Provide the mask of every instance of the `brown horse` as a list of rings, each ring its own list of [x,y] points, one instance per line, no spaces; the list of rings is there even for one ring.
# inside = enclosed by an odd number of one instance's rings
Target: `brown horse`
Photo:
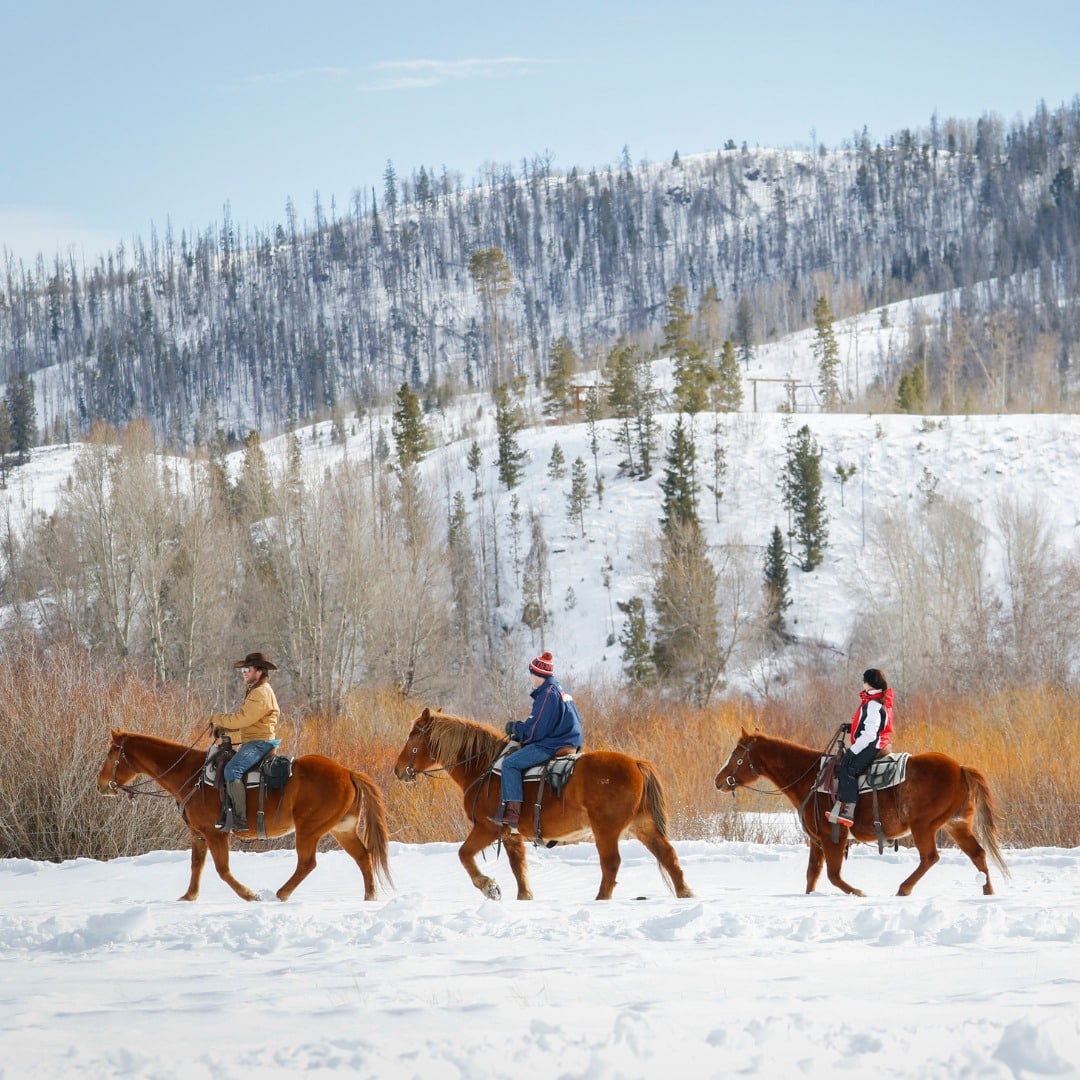
[[[936,840],[937,831],[943,828],[983,875],[983,894],[993,895],[986,858],[987,851],[1005,876],[1009,876],[998,845],[992,796],[985,776],[976,768],[964,766],[942,753],[911,754],[903,784],[878,791],[878,809],[885,838],[896,839],[910,834],[920,857],[918,868],[899,886],[898,895],[906,896],[939,858]],[[800,811],[802,825],[809,840],[810,852],[806,878],[808,894],[814,890],[824,863],[829,881],[844,892],[860,896],[865,895],[844,880],[840,873],[849,837],[864,843],[877,840],[871,794],[860,795],[852,828],[839,827],[838,840],[833,841],[833,825],[824,818],[833,798],[823,793],[811,793],[820,771],[821,751],[757,732],[749,734],[743,729],[738,744],[715,779],[716,788],[732,790],[764,779],[775,785]]]
[[[328,832],[356,862],[364,878],[366,900],[377,899],[376,880],[391,884],[388,866],[388,835],[383,794],[370,778],[319,755],[304,755],[293,760],[292,775],[282,790],[265,793],[265,833],[273,838],[295,832],[296,870],[275,895],[284,902],[314,868],[318,842]],[[145,774],[175,799],[192,834],[190,883],[181,900],[194,901],[198,897],[199,885],[208,849],[220,877],[244,900],[258,900],[258,895],[238,881],[229,870],[230,835],[214,828],[220,812],[220,799],[215,787],[200,782],[206,753],[156,736],[112,730],[109,750],[98,776],[98,791],[105,796],[140,793],[127,786],[139,774]],[[258,789],[248,791],[248,811],[256,809]],[[242,835],[256,839],[254,827]],[[248,820],[254,822],[255,814],[249,812]]]
[[[546,786],[542,797],[540,822],[543,842],[573,842],[593,838],[599,854],[602,874],[597,900],[611,898],[621,860],[618,839],[628,829],[655,856],[668,886],[681,898],[693,896],[685,881],[676,852],[667,838],[667,809],[664,791],[651,763],[614,752],[594,751],[582,754],[563,793],[554,798]],[[490,767],[510,741],[489,726],[470,720],[425,710],[414,724],[393,769],[398,780],[413,781],[420,774],[445,770],[463,791],[465,813],[473,827],[457,854],[474,885],[490,899],[501,899],[501,892],[495,880],[479,872],[474,856],[497,840],[502,830],[488,819],[500,806],[500,780]],[[532,899],[527,873],[525,838],[534,837],[534,811],[538,782],[527,779],[519,834],[504,833],[502,839],[518,888],[518,900]]]

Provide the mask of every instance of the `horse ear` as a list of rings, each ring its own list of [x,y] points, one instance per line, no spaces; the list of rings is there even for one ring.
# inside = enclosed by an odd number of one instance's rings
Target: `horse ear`
[[[745,739],[749,737],[749,734],[745,727],[741,727],[741,739]]]
[[[431,717],[430,709],[425,706],[421,715],[421,722],[426,723]]]

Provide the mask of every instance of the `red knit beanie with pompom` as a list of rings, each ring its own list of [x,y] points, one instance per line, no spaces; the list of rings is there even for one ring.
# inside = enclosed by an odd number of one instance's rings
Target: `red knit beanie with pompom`
[[[529,667],[530,673],[545,678],[554,675],[553,658],[551,652],[545,652],[530,662]]]

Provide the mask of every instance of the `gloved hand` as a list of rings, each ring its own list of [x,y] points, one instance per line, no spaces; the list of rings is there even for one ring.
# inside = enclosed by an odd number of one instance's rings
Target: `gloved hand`
[[[226,733],[225,729],[219,726],[214,726],[212,732],[214,738],[219,738],[223,737]]]
[[[517,721],[511,720],[506,723],[505,728],[505,733],[512,738],[516,737]]]

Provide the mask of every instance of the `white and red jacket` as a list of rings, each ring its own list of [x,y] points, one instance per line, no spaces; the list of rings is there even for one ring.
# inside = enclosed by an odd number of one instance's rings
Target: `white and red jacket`
[[[853,716],[850,731],[850,750],[855,755],[872,746],[885,753],[890,751],[893,716],[893,692],[890,687],[883,692],[878,690],[862,691],[860,695],[860,703]]]

